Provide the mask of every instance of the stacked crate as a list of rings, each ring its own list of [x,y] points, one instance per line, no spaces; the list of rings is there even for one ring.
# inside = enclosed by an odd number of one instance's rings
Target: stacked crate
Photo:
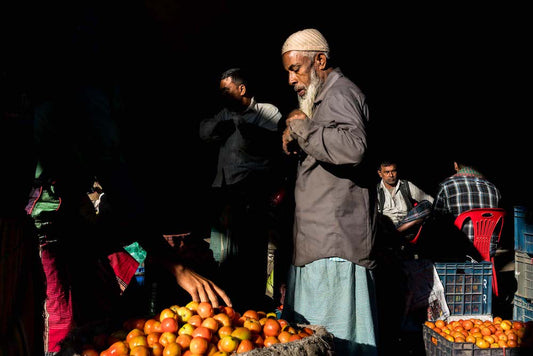
[[[517,282],[517,288],[513,302],[513,319],[523,321],[533,321],[533,223],[532,212],[523,206],[514,206],[514,238],[515,260],[515,275]]]

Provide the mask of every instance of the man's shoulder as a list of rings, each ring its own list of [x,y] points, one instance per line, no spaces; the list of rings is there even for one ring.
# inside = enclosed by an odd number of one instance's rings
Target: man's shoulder
[[[265,115],[277,121],[281,118],[281,113],[277,106],[273,104],[264,102],[256,102],[255,106],[255,110],[263,115]]]

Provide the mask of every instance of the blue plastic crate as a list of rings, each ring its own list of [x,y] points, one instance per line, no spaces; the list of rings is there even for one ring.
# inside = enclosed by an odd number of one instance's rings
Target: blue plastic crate
[[[492,263],[484,261],[479,263],[472,262],[456,263],[449,263],[443,262],[434,264],[443,285],[447,304],[451,315],[483,315],[492,313]]]
[[[533,303],[529,300],[525,298],[519,296],[515,294],[513,301],[513,319],[515,320],[527,322],[528,321],[533,321]]]
[[[523,206],[514,206],[514,247],[515,251],[524,252],[528,254],[533,254],[533,224],[526,222],[526,216],[529,212],[527,208]]]

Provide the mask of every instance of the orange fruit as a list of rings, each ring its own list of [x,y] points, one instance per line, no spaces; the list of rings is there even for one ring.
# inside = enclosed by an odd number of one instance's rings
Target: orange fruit
[[[289,341],[291,334],[287,331],[281,331],[277,337],[280,342],[283,343],[289,342]]]
[[[268,347],[273,345],[279,343],[279,341],[276,337],[272,336],[266,336],[264,340],[264,347]],[[294,336],[296,335],[291,335],[291,337]]]
[[[273,318],[267,318],[263,327],[263,332],[265,336],[278,336],[281,331],[281,326],[277,320]]]
[[[484,348],[489,348],[490,346],[489,342],[485,340],[480,338],[481,339],[477,339],[476,344],[479,348],[486,349]]]
[[[251,309],[246,311],[241,315],[246,319],[247,318],[254,318],[252,319],[260,320],[261,318],[256,310],[252,310]]]
[[[465,330],[469,330],[473,328],[474,327],[474,323],[472,321],[468,320],[464,320],[462,324],[462,325]]]
[[[436,320],[434,324],[435,324],[435,326],[441,329],[443,329],[446,325],[446,324],[443,320],[439,319],[440,320]]]
[[[481,334],[484,336],[491,335],[492,333],[492,331],[487,327],[482,327],[480,330]]]
[[[518,345],[518,344],[516,340],[509,340],[507,341],[508,347],[510,347],[511,348],[519,346]]]

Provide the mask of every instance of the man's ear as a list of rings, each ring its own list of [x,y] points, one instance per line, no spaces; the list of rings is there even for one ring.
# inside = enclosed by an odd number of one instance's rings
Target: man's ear
[[[323,53],[318,53],[315,58],[315,62],[316,61],[318,65],[318,69],[320,69],[322,70],[326,68],[327,62],[327,58],[325,54]]]
[[[240,95],[243,96],[246,94],[247,89],[245,84],[240,84],[238,88],[239,90]]]

